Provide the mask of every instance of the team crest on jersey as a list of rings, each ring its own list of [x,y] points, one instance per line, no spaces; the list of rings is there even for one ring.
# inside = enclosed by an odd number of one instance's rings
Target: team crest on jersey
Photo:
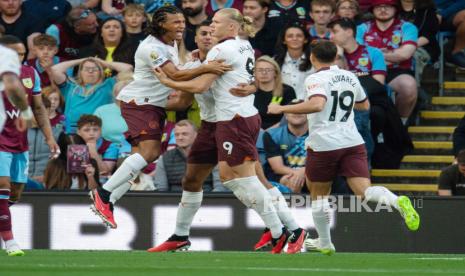
[[[369,36],[365,36],[365,41],[368,42],[372,42],[374,39],[374,37],[372,36],[367,35]]]
[[[296,13],[300,16],[305,16],[305,9],[303,7],[299,7],[296,9]]]
[[[359,58],[358,61],[359,65],[364,66],[364,67],[368,65],[369,61],[368,58]]]
[[[150,57],[152,60],[156,60],[159,56],[157,52],[153,51],[150,53]]]
[[[28,89],[31,89],[33,86],[33,82],[31,78],[25,78],[21,80],[23,81],[22,82],[24,86]]]
[[[401,40],[401,39],[400,35],[393,35],[392,38],[392,42],[395,44],[399,44]]]

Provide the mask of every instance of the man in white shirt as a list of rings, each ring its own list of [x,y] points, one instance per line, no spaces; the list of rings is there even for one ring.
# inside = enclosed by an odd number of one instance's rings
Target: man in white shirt
[[[119,93],[117,99],[121,101],[121,113],[128,126],[127,139],[131,144],[133,154],[126,159],[102,188],[96,189],[91,192],[93,203],[92,209],[104,222],[112,228],[117,227],[113,214],[112,194],[120,196],[128,190],[130,186],[129,180],[136,178],[140,171],[158,158],[161,148],[161,139],[166,116],[165,111],[168,96],[171,89],[160,83],[153,72],[153,68],[159,68],[171,78],[178,81],[189,80],[204,73],[221,74],[230,69],[230,66],[222,65],[222,62],[218,61],[195,68],[186,70],[178,70],[176,66],[179,62],[176,41],[183,34],[185,27],[185,20],[181,11],[174,6],[163,6],[154,12],[151,24],[151,33],[139,46],[135,55],[135,65],[134,80]]]
[[[269,107],[269,113],[275,114],[286,113],[301,113],[308,114],[309,134],[306,142],[307,150],[306,175],[312,199],[312,214],[319,237],[319,243],[316,248],[324,254],[329,255],[335,253],[335,248],[331,241],[329,221],[329,207],[328,196],[330,192],[332,180],[338,175],[346,176],[349,185],[356,195],[364,197],[367,201],[386,202],[400,212],[410,230],[414,231],[418,229],[420,220],[409,199],[404,196],[398,197],[385,188],[380,186],[371,187],[366,151],[363,140],[357,130],[354,120],[353,108],[366,111],[369,107],[369,102],[364,91],[355,75],[334,65],[337,54],[337,49],[334,43],[322,40],[316,43],[312,48],[311,61],[317,72],[306,79],[305,84],[307,94],[306,101],[300,104],[284,106],[272,103]]]
[[[217,121],[215,134],[218,153],[220,176],[225,186],[229,188],[246,206],[254,209],[263,220],[271,232],[273,248],[271,253],[281,253],[291,235],[283,226],[272,203],[270,195],[257,177],[255,163],[258,159],[258,153],[255,144],[259,133],[261,120],[257,110],[253,104],[254,96],[237,97],[230,93],[231,89],[242,83],[250,83],[253,79],[254,57],[254,50],[248,41],[240,39],[238,35],[240,30],[252,37],[254,33],[251,20],[242,16],[237,9],[222,9],[215,14],[211,27],[213,36],[218,40],[218,44],[209,51],[206,60],[210,62],[220,59],[224,59],[226,64],[231,65],[234,69],[221,76],[206,74],[187,82],[177,82],[169,78],[160,70],[156,70],[157,76],[162,83],[175,89],[192,93],[202,93],[210,88],[214,96],[216,117]],[[300,242],[295,246],[300,247],[302,243]]]

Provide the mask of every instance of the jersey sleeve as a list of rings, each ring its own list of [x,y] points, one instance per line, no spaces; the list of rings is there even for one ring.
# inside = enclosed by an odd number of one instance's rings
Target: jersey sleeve
[[[34,85],[32,91],[34,96],[35,95],[40,95],[41,93],[41,84],[40,77],[38,73],[34,68]]]
[[[402,45],[410,44],[416,46],[417,46],[418,36],[418,31],[417,27],[413,24],[409,22],[404,22],[404,24],[402,24],[402,34],[403,38],[402,41]]]
[[[144,60],[148,61],[149,65],[153,68],[156,68],[161,67],[167,63],[171,61],[169,59],[169,55],[168,50],[162,47],[152,46],[150,47],[144,47],[142,51],[142,53]]]
[[[364,36],[368,28],[366,24],[364,23],[357,26],[356,35],[356,39],[357,43],[362,45],[366,45],[366,44],[364,40]]]
[[[11,50],[10,49],[2,48],[4,49],[0,49],[0,76],[2,76],[6,73],[14,73],[14,74],[19,76],[20,72],[20,67],[21,67],[19,59],[17,54]]]
[[[368,51],[372,65],[372,74],[374,75],[378,74],[387,75],[387,68],[383,54],[378,48],[370,47],[368,47]]]
[[[265,154],[267,159],[270,158],[276,157],[277,156],[281,156],[281,151],[279,145],[277,145],[270,135],[266,130],[263,135],[263,141]]]
[[[321,80],[318,78],[311,75],[305,80],[305,84],[306,94],[307,99],[310,99],[311,97],[318,96],[324,97],[326,99],[327,97],[326,92],[327,90],[325,86],[326,81]]]

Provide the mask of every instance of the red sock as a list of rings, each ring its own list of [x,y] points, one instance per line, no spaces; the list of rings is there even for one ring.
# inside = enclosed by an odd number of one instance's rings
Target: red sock
[[[0,190],[0,237],[4,240],[2,241],[7,241],[13,239],[11,220],[11,216],[8,204],[8,202],[10,195],[10,190],[8,189],[4,189]]]

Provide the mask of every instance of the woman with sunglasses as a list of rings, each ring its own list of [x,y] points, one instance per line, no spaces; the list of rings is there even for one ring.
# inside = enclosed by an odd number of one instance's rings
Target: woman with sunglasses
[[[132,71],[132,66],[128,64],[119,62],[107,62],[98,58],[82,58],[84,59],[73,60],[60,63],[52,66],[51,71],[53,80],[58,86],[66,102],[64,114],[67,119],[65,129],[66,133],[75,133],[78,120],[82,114],[93,114],[96,109],[101,105],[108,104],[113,102],[113,97],[112,92],[115,81],[115,77],[106,78],[104,72],[104,67],[119,72]],[[71,80],[66,73],[68,69],[75,66],[79,66],[76,78]]]

